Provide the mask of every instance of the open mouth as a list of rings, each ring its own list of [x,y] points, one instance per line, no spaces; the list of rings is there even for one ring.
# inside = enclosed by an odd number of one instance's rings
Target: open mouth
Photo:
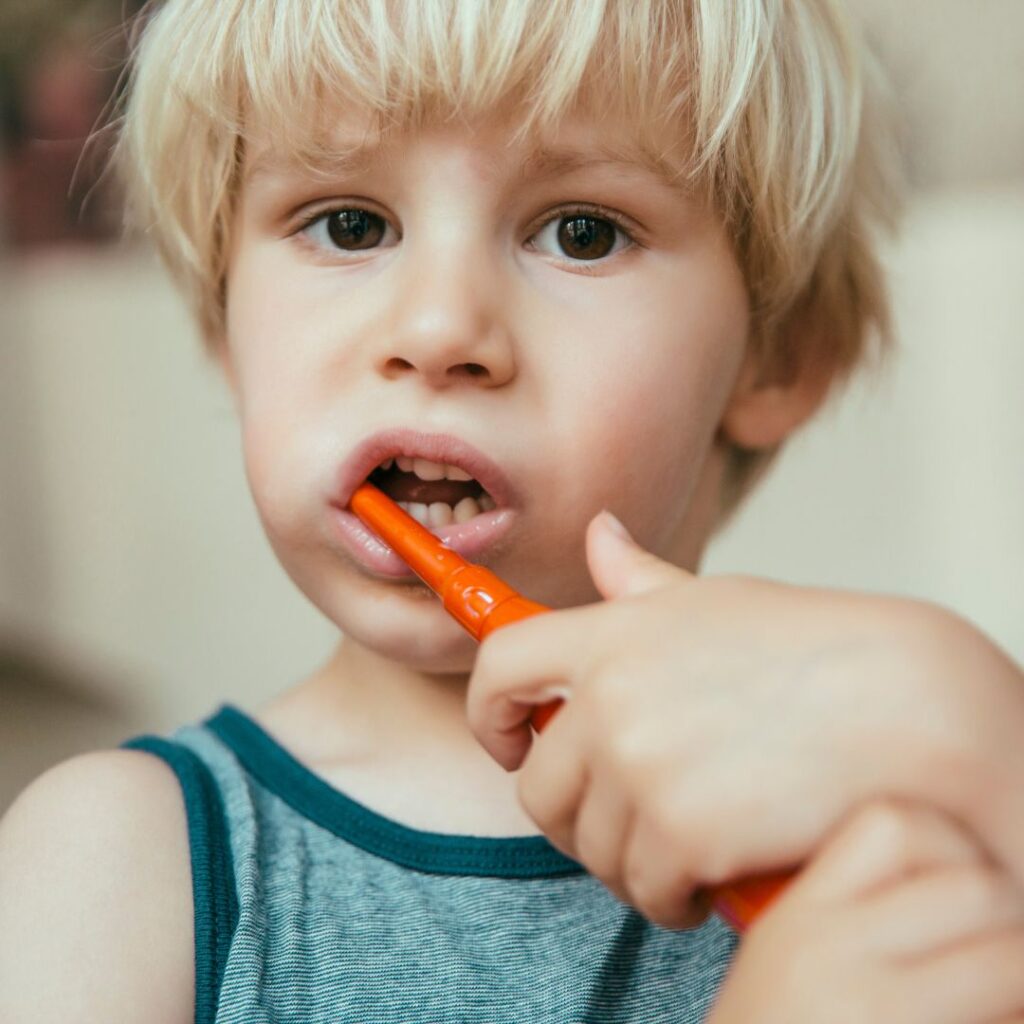
[[[456,435],[397,427],[373,433],[358,444],[339,468],[332,496],[327,499],[333,511],[330,521],[342,546],[361,567],[380,577],[407,580],[413,572],[393,550],[362,523],[348,506],[352,493],[363,482],[371,483],[391,498],[454,551],[470,561],[482,561],[492,556],[499,542],[510,534],[519,518],[523,497],[502,466],[482,451]]]
[[[467,522],[484,512],[493,511],[498,505],[486,490],[469,472],[455,465],[438,463],[420,457],[398,456],[383,461],[368,477],[368,481],[385,493],[425,527],[434,528]]]

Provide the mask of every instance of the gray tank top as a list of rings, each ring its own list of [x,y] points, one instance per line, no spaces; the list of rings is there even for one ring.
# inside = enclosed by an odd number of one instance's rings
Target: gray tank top
[[[493,838],[433,833],[405,827],[345,796],[301,763],[237,706],[223,705],[209,719],[177,729],[169,738],[139,736],[121,745],[162,757],[173,769],[182,788],[188,822],[195,920],[196,1024],[695,1024],[703,1020],[735,952],[738,937],[717,915],[695,929],[669,930],[652,925],[542,837]]]

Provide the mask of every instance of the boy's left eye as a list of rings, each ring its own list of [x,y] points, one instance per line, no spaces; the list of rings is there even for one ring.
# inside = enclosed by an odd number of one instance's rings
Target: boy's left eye
[[[531,247],[575,261],[597,261],[628,247],[633,241],[624,228],[611,218],[586,210],[580,210],[563,214],[547,222],[530,240]]]

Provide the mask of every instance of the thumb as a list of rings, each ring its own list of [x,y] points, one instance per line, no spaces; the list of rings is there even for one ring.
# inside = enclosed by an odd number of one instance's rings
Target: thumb
[[[604,510],[592,519],[588,526],[586,537],[586,556],[590,573],[600,593],[607,599],[646,592],[690,576],[686,571],[644,549],[634,541],[622,523],[609,511]]]

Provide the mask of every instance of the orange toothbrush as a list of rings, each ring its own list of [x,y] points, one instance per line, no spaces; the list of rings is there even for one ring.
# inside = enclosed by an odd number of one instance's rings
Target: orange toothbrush
[[[545,606],[524,597],[486,568],[466,561],[397,505],[393,500],[371,484],[365,483],[354,492],[350,502],[351,511],[371,530],[383,539],[442,600],[444,608],[479,642],[501,626],[550,610]],[[714,887],[710,892],[715,910],[740,931],[745,930],[779,893],[791,876],[780,872],[747,879],[733,884]],[[531,725],[538,731],[543,729],[560,707],[560,700],[536,707],[531,717]]]

